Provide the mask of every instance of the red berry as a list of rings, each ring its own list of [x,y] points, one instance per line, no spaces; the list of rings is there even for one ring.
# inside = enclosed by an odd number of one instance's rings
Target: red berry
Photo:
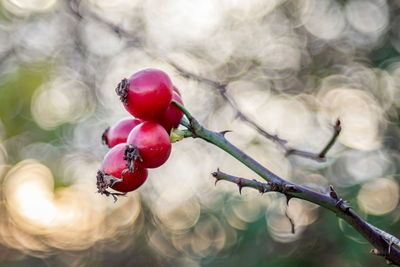
[[[139,154],[142,159],[144,165],[148,168],[155,168],[160,166],[166,162],[169,157],[171,150],[171,145],[170,138],[168,134],[164,128],[160,124],[152,122],[146,121],[139,125],[134,128],[129,135],[127,141],[128,144],[133,145],[137,149]]]
[[[171,102],[165,113],[158,119],[158,123],[162,125],[166,130],[169,134],[172,128],[177,128],[183,115],[182,111],[177,107],[173,104]],[[173,95],[172,99],[179,103],[183,105],[181,98],[178,94],[174,92]]]
[[[127,145],[126,143],[122,144],[119,144],[113,147],[106,155],[103,161],[102,170],[105,175],[111,175],[117,178],[122,178],[122,172],[127,169],[127,162],[124,158],[125,149]],[[124,174],[121,182],[117,182],[110,187],[113,189],[122,192],[127,192],[135,190],[143,184],[147,178],[148,172],[141,162],[135,160],[134,165],[133,172],[126,171]]]
[[[131,113],[135,117],[143,120],[147,120],[151,121],[155,119],[165,112],[172,98],[173,86],[169,77],[162,71],[154,69],[147,69],[138,72],[132,75],[129,80],[125,79],[121,81],[116,89],[116,91],[124,105],[127,111]]]
[[[133,128],[141,123],[142,121],[138,119],[132,118],[132,119],[128,118],[130,119],[123,119],[119,121],[115,124],[104,131],[102,138],[105,144],[109,146],[111,148],[118,144],[122,143],[126,143],[127,138],[129,134]]]

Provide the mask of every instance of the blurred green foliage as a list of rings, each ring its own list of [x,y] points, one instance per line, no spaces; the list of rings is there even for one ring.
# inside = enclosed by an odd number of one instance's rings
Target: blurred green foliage
[[[27,131],[39,131],[37,124],[33,121],[30,110],[31,98],[35,90],[41,85],[42,85],[48,75],[49,70],[49,66],[45,61],[40,64],[31,65],[27,64],[18,66],[14,72],[10,73],[3,73],[1,78],[2,82],[1,85],[0,112],[2,121],[6,131],[6,139]]]

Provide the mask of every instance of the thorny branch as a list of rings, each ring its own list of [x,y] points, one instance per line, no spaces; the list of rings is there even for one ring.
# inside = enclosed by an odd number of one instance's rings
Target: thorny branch
[[[333,134],[331,138],[323,149],[319,153],[315,153],[297,149],[293,148],[288,145],[286,140],[280,138],[275,134],[274,136],[266,131],[250,118],[242,112],[236,103],[233,98],[230,97],[227,91],[227,84],[214,81],[200,76],[196,74],[191,73],[177,65],[173,62],[169,61],[168,63],[172,66],[184,77],[196,80],[196,81],[204,83],[217,89],[219,93],[226,103],[228,103],[236,113],[236,117],[248,124],[253,128],[261,135],[277,144],[284,150],[286,155],[294,155],[302,157],[307,158],[320,162],[326,161],[326,155],[329,150],[335,143],[341,131],[341,123],[338,118],[333,128]]]
[[[222,133],[214,132],[203,127],[190,113],[185,107],[176,102],[172,102],[185,114],[187,119],[181,120],[181,125],[185,126],[192,134],[192,138],[200,138],[220,148],[231,155],[265,180],[268,183],[261,183],[255,180],[250,180],[225,174],[219,171],[212,174],[218,180],[224,180],[232,182],[238,185],[240,190],[244,187],[248,187],[253,188],[263,193],[272,191],[279,192],[285,195],[289,201],[290,198],[299,198],[314,203],[331,211],[344,220],[363,236],[368,242],[374,246],[372,253],[382,256],[389,262],[400,266],[400,250],[392,245],[399,243],[397,238],[371,225],[365,221],[353,211],[346,201],[340,198],[331,185],[327,193],[323,193],[317,192],[305,187],[287,181],[276,175],[229,142]],[[332,145],[330,143],[327,147]]]
[[[233,183],[237,185],[239,189],[239,193],[241,193],[242,188],[245,187],[251,188],[257,190],[263,194],[269,192],[278,192],[284,194],[288,200],[293,197],[280,187],[275,184],[271,182],[263,183],[253,179],[252,180],[231,175],[227,174],[223,172],[218,169],[217,171],[212,173],[212,176],[216,179],[215,184],[219,181],[227,181]],[[389,254],[392,249],[393,245],[400,247],[400,240],[394,236],[368,223],[366,223],[371,229],[379,234],[383,239],[389,243],[388,252]],[[336,206],[339,204],[345,203],[347,206],[346,201],[344,201],[338,197],[336,192],[331,185],[328,193],[331,198],[337,202]],[[381,256],[385,256],[385,253],[383,253],[379,250],[375,248],[371,250],[371,253],[377,255]],[[294,223],[292,219],[286,214],[291,224],[292,229],[291,230],[294,234]],[[351,212],[350,207],[346,206],[345,209],[347,212]]]

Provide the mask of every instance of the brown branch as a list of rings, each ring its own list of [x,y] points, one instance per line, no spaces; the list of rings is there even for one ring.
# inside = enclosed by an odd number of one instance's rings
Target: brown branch
[[[274,142],[284,150],[287,156],[291,155],[295,155],[301,157],[306,158],[320,162],[324,162],[326,159],[326,154],[334,144],[341,131],[341,124],[338,118],[335,124],[333,134],[331,138],[323,149],[319,153],[315,153],[293,148],[288,145],[286,140],[280,138],[275,134],[274,136],[266,131],[250,118],[243,113],[239,108],[235,101],[231,98],[227,92],[227,84],[214,81],[200,76],[196,74],[191,73],[177,65],[173,61],[167,60],[169,64],[175,68],[183,77],[189,78],[206,84],[217,89],[219,93],[226,103],[228,103],[231,107],[236,113],[236,117],[249,125],[254,129],[261,135],[270,140]]]
[[[375,247],[370,252],[376,255],[383,256],[390,263],[400,265],[400,250],[392,245],[394,244],[399,246],[400,240],[384,231],[366,222],[351,209],[347,204],[347,202],[339,198],[335,190],[330,186],[329,194],[318,193],[301,186],[293,184],[287,184],[283,186],[272,182],[263,183],[256,181],[230,175],[222,172],[218,168],[217,172],[211,174],[219,181],[223,180],[237,184],[240,191],[242,187],[247,187],[255,189],[262,193],[267,192],[278,192],[283,194],[289,199],[293,197],[309,201],[329,209],[339,217],[343,219],[362,235],[367,241]],[[293,229],[293,222],[291,222],[292,227]]]
[[[89,9],[83,9],[81,4],[81,0],[64,0],[65,5],[74,17],[75,16],[78,20],[82,20],[85,17],[89,17],[95,21],[109,28],[114,32],[120,37],[129,38],[129,46],[139,47],[143,47],[143,41],[133,32],[124,29],[119,25],[112,22],[97,14]]]

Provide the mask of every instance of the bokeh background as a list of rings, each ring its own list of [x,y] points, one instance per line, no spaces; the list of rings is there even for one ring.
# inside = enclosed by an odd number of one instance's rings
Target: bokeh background
[[[331,213],[307,202],[293,199],[287,209],[285,198],[275,193],[260,195],[256,190],[244,189],[240,196],[235,185],[225,182],[215,185],[210,173],[219,167],[222,171],[252,179],[259,178],[222,151],[200,140],[187,139],[173,145],[172,155],[165,165],[151,171],[145,186],[116,201],[96,193],[95,176],[108,149],[101,143],[102,130],[128,115],[113,90],[120,80],[144,68],[158,68],[168,73],[182,94],[185,105],[202,124],[215,131],[232,130],[228,139],[280,176],[296,183],[322,188],[332,184],[361,216],[382,229],[400,236],[399,203],[400,130],[399,126],[400,84],[400,2],[379,0],[268,0],[220,0],[166,0],[1,0],[0,9],[0,266],[386,266],[384,259],[368,254],[372,247],[348,226]],[[241,120],[212,84],[182,76],[176,66],[196,75],[227,85],[227,93],[241,111],[267,131],[287,140],[290,146],[318,153],[330,138],[335,120],[340,117],[343,129],[338,141],[329,153],[327,162],[320,163],[294,156],[286,157],[282,149]],[[295,225],[295,235],[285,214],[286,208]]]

